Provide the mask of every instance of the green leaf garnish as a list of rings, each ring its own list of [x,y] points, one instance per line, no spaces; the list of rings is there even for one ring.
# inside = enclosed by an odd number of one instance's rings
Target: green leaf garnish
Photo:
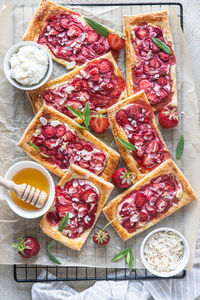
[[[61,232],[65,229],[68,223],[69,217],[69,212],[67,212],[67,213],[62,219],[59,223],[58,230]]]
[[[107,38],[110,33],[108,29],[104,26],[97,22],[89,18],[85,17],[84,18],[84,19],[89,26],[99,34],[99,35],[105,37],[103,38]]]
[[[181,159],[184,147],[184,137],[182,134],[176,148],[176,159],[179,160]]]
[[[27,143],[29,145],[33,148],[39,152],[40,152],[41,155],[48,158],[49,157],[51,157],[41,152],[37,145],[35,145],[35,144],[30,142],[29,140]]]
[[[151,38],[156,45],[162,50],[166,53],[172,55],[172,51],[171,50],[164,42],[157,38],[151,37]]]
[[[125,140],[119,137],[117,137],[117,138],[122,145],[122,146],[131,151],[135,151],[136,149],[136,147],[132,144]]]
[[[48,245],[47,250],[48,256],[51,261],[57,264],[61,265],[61,263],[51,252],[51,250],[55,242],[54,240]]]
[[[134,256],[133,258],[132,248],[136,241],[135,239],[134,241],[129,248],[126,249],[119,252],[112,260],[112,262],[117,261],[123,258],[124,256],[125,258],[125,263],[129,265],[129,268],[131,272],[133,268]]]
[[[66,104],[66,105],[69,110],[74,116],[82,119],[85,126],[85,127],[78,124],[71,124],[73,125],[83,129],[85,129],[89,131],[89,125],[91,117],[91,111],[89,105],[89,104],[87,101],[84,108],[82,113],[80,109],[77,105],[77,110],[74,108]]]

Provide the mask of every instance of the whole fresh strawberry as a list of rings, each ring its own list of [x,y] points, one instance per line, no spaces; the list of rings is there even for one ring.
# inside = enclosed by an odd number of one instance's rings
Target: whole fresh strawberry
[[[131,186],[132,184],[132,179],[131,181],[132,176],[132,172],[128,172],[126,169],[122,168],[118,168],[113,174],[112,179],[113,182],[117,187],[122,188],[127,188]]]
[[[106,229],[113,221],[118,219],[122,217],[121,214],[120,216],[115,218],[115,219],[112,220],[103,227],[104,228],[99,230],[94,234],[93,239],[94,243],[101,246],[106,245],[109,243],[110,239],[110,235],[108,231]]]
[[[117,33],[110,33],[107,38],[108,40],[109,46],[112,48],[110,49],[116,50],[120,50],[124,47],[125,43],[125,38],[122,34],[115,32]]]
[[[97,133],[101,133],[106,131],[109,125],[109,123],[107,117],[101,114],[97,113],[98,114],[93,114],[90,120],[90,125],[93,131]]]
[[[18,252],[22,257],[26,258],[30,258],[38,254],[39,250],[40,250],[40,246],[38,242],[35,238],[31,236],[28,236],[24,238],[19,238],[18,240],[18,244],[13,244],[13,247],[16,247],[18,251]]]
[[[168,108],[166,109],[164,109],[159,112],[158,119],[161,126],[166,129],[176,127],[179,121],[178,111],[177,113],[176,108],[171,108],[173,109]]]

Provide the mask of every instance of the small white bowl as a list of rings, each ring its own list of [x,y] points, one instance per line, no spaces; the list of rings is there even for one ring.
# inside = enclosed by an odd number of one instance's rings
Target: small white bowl
[[[8,81],[14,86],[19,89],[24,90],[33,90],[38,88],[45,84],[48,80],[52,72],[53,65],[51,56],[50,55],[46,49],[41,45],[35,42],[29,41],[24,41],[14,45],[9,49],[4,58],[3,65],[5,75]],[[23,46],[28,46],[26,45],[31,45],[36,46],[36,47],[45,51],[48,57],[48,67],[47,71],[45,75],[39,82],[39,83],[29,86],[22,85],[10,76],[10,71],[11,67],[9,62],[10,58],[14,53],[18,52],[19,48],[20,48]]]
[[[43,167],[35,162],[29,161],[21,161],[11,166],[6,173],[5,178],[9,180],[11,180],[14,176],[17,173],[21,170],[27,168],[33,168],[38,170],[44,174],[48,181],[49,185],[49,195],[47,200],[44,206],[40,209],[35,210],[31,211],[25,210],[21,208],[16,204],[13,201],[10,196],[10,192],[6,189],[4,187],[4,195],[8,205],[16,214],[22,217],[29,219],[31,219],[39,217],[43,215],[48,211],[52,204],[54,199],[55,193],[55,187],[54,182],[51,176],[47,170]]]
[[[141,245],[140,252],[140,254],[142,262],[147,270],[153,274],[160,277],[171,277],[176,275],[185,269],[186,266],[188,262],[190,254],[189,246],[187,241],[183,235],[175,229],[166,227],[161,227],[163,228],[159,228],[149,233],[144,239]],[[146,244],[146,243],[151,236],[160,231],[170,231],[176,233],[182,240],[184,247],[184,253],[182,259],[175,270],[168,272],[163,272],[155,271],[157,270],[151,268],[145,257],[144,252],[144,248]]]

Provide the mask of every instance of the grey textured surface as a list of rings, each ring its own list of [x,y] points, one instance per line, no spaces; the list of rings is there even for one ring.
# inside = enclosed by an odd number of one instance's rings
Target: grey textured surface
[[[182,3],[184,7],[184,30],[186,41],[187,41],[192,64],[193,73],[197,96],[200,97],[200,73],[199,62],[200,56],[199,52],[200,44],[200,25],[199,21],[200,9],[200,2],[197,0],[179,0],[178,2]],[[5,266],[0,266],[0,287],[1,299],[11,300],[10,299],[20,300],[27,299],[25,300],[31,299],[31,288],[32,284],[30,283],[21,284],[14,282],[13,275],[13,267],[4,265]],[[89,282],[78,282],[68,283],[71,287],[78,291],[82,291],[92,285],[94,282],[87,281]],[[10,0],[9,2],[20,4],[34,4],[37,2],[34,0]],[[100,3],[118,3],[123,2],[123,0],[101,0]],[[64,3],[68,4],[78,2],[74,0],[69,1],[63,0],[58,3]],[[97,1],[92,0],[86,0],[81,2],[93,3]],[[144,0],[140,1],[138,0],[133,3],[137,3],[144,2],[148,3],[151,1],[146,1]],[[4,1],[0,0],[0,7]],[[164,3],[169,1],[160,1]],[[133,1],[125,1],[131,3]],[[176,1],[171,0],[172,3]]]

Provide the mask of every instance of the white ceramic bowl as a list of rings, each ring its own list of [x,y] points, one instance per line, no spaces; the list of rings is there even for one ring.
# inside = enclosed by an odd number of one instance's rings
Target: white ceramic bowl
[[[4,188],[4,195],[7,202],[10,208],[17,214],[22,217],[29,219],[36,218],[41,216],[47,212],[51,206],[53,202],[55,193],[55,187],[54,182],[51,176],[47,170],[45,168],[38,164],[34,162],[30,161],[21,161],[11,166],[8,170],[5,176],[5,178],[11,180],[17,172],[18,172],[23,169],[28,168],[32,168],[36,169],[40,171],[44,174],[48,181],[49,185],[49,195],[47,200],[44,206],[40,209],[39,209],[32,211],[25,210],[21,208],[16,204],[13,201],[10,196],[10,192]]]
[[[29,41],[23,41],[25,42],[21,42],[14,45],[9,49],[4,58],[3,65],[5,75],[8,81],[14,86],[19,89],[24,90],[32,90],[36,89],[45,84],[48,80],[52,72],[53,65],[51,57],[47,50],[42,46],[39,44],[35,42]],[[29,45],[33,45],[40,49],[41,49],[45,50],[48,57],[48,67],[47,71],[45,75],[39,82],[39,83],[29,86],[26,86],[21,84],[12,78],[10,76],[10,69],[11,67],[9,62],[10,58],[13,54],[14,53],[18,52],[19,48],[23,47],[21,46],[26,46]]]
[[[188,262],[190,253],[189,246],[187,241],[183,235],[175,229],[166,227],[162,227],[151,232],[145,237],[141,245],[140,252],[141,259],[146,269],[153,274],[160,277],[171,277],[176,275],[185,269],[186,266]],[[144,252],[144,248],[146,243],[151,236],[160,231],[170,231],[176,233],[182,240],[184,247],[184,253],[182,259],[175,270],[168,272],[163,272],[155,271],[157,270],[151,268],[145,257]]]

